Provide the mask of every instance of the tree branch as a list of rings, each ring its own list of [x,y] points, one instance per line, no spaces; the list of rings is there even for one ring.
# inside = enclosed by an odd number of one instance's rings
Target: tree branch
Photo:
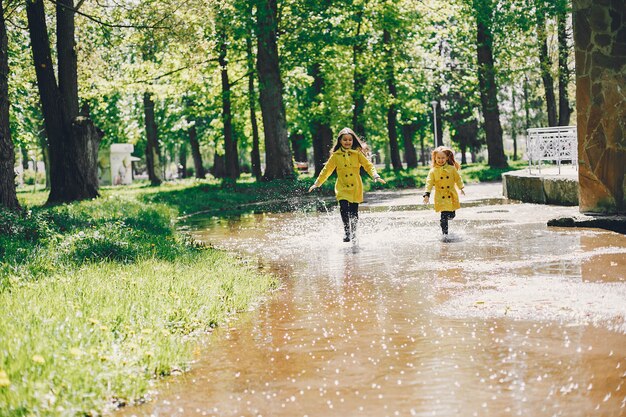
[[[154,77],[150,79],[139,80],[130,84],[150,84],[158,80],[193,67],[197,65],[201,65],[209,62],[213,62],[219,60],[216,58],[213,58],[198,62],[172,70]]]
[[[125,28],[148,29],[172,29],[168,26],[148,25],[124,25],[108,23],[94,17],[88,14],[79,11],[77,7],[72,8],[66,5],[60,4],[55,0],[47,0],[57,6],[60,6],[67,9],[92,21],[101,25],[113,28]],[[85,1],[81,0],[79,2],[79,7]]]

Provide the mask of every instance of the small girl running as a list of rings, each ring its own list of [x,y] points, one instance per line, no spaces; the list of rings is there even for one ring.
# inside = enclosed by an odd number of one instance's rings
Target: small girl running
[[[430,198],[431,190],[435,187],[435,195],[434,208],[436,212],[441,212],[440,224],[444,238],[448,236],[448,220],[455,218],[455,211],[460,208],[459,198],[455,186],[465,195],[463,182],[458,172],[460,165],[455,160],[453,151],[449,147],[440,146],[432,151],[432,166],[428,174],[425,193],[424,194],[424,204],[428,204]]]
[[[309,188],[309,192],[321,186],[336,169],[337,173],[337,180],[335,184],[335,193],[340,206],[340,212],[345,232],[343,240],[345,242],[355,239],[358,220],[358,206],[363,200],[363,185],[359,169],[363,167],[370,176],[377,182],[386,183],[379,175],[374,166],[365,156],[365,147],[352,129],[344,128],[339,132],[336,143],[330,154],[329,158],[313,185]]]

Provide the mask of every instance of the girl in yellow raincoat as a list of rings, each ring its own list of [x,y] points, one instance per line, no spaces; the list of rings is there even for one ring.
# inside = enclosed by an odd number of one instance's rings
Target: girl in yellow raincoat
[[[366,158],[364,146],[353,130],[344,127],[339,133],[336,144],[332,150],[329,158],[313,185],[309,188],[309,192],[322,185],[335,170],[337,171],[337,180],[335,184],[336,197],[340,205],[340,212],[344,227],[344,242],[348,242],[356,237],[356,232],[358,220],[358,206],[363,200],[363,185],[360,173],[361,166],[377,182],[386,183],[383,179],[379,176],[373,164]]]
[[[448,233],[448,220],[455,218],[455,211],[460,208],[459,198],[456,187],[465,195],[463,182],[458,172],[460,165],[455,160],[453,151],[449,147],[440,146],[432,151],[432,166],[428,174],[424,196],[424,203],[428,205],[430,197],[431,189],[435,188],[435,195],[434,208],[436,212],[441,212],[440,224],[444,238]]]

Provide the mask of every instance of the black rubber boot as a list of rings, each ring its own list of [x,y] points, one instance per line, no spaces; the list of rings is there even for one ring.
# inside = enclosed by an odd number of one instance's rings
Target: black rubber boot
[[[356,239],[357,235],[358,218],[354,217],[353,216],[350,220],[351,228],[351,239],[354,240]]]
[[[350,242],[351,239],[350,226],[349,222],[345,223],[344,224],[344,236],[343,241],[346,242]]]
[[[446,216],[442,215],[440,222],[441,227],[443,236],[448,234],[448,219]]]

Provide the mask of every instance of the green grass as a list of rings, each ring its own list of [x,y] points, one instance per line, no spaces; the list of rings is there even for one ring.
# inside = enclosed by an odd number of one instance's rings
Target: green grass
[[[154,377],[188,367],[195,338],[220,324],[228,315],[248,309],[279,282],[274,278],[255,270],[225,253],[196,243],[175,231],[172,225],[177,213],[170,205],[136,202],[128,195],[48,208],[37,207],[22,215],[0,211],[0,306],[0,415],[14,416],[37,415],[81,415],[98,414],[108,407],[138,399],[146,393]]]

